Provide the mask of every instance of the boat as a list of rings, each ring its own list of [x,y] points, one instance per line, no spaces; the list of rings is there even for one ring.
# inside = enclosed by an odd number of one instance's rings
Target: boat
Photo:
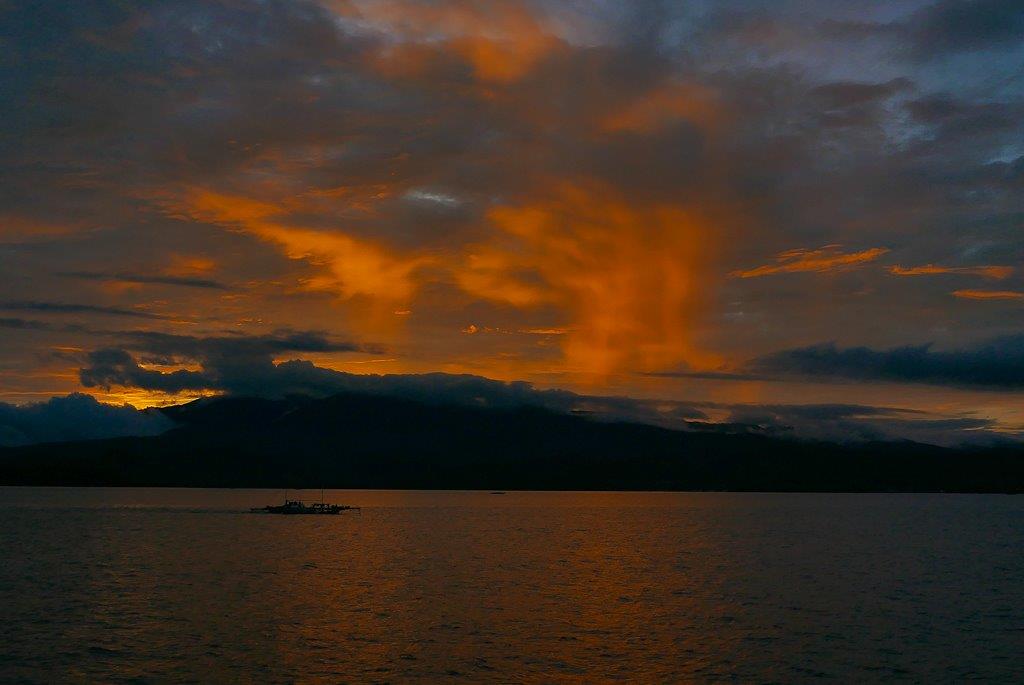
[[[321,500],[317,502],[307,503],[300,500],[288,500],[286,495],[284,503],[280,505],[269,505],[262,507],[254,507],[249,510],[253,513],[261,513],[291,515],[337,515],[347,511],[361,511],[361,507],[324,503],[323,498],[323,492],[321,489]]]

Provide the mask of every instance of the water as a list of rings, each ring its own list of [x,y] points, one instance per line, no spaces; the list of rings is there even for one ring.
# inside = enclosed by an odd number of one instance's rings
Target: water
[[[363,513],[329,517],[280,517],[242,513],[250,506],[279,501],[281,492],[215,490],[0,488],[0,682],[605,682],[807,682],[824,677],[847,683],[899,679],[917,682],[1021,682],[1024,667],[1024,497],[945,495],[836,495],[615,493],[327,492],[327,500],[364,506]]]

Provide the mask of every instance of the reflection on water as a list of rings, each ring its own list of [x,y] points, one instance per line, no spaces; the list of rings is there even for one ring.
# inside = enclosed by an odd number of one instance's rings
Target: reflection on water
[[[0,681],[72,681],[333,682],[470,680],[532,681],[803,681],[824,675],[850,682],[896,677],[946,683],[974,677],[1010,682],[1024,670],[1024,498],[1007,496],[598,493],[330,492],[328,501],[364,506],[363,513],[329,517],[278,517],[241,512],[282,498],[282,492],[225,490],[0,488],[0,600],[7,617],[0,625]]]

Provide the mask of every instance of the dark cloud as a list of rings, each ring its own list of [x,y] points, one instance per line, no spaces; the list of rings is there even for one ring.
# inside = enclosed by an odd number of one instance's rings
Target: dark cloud
[[[418,375],[357,375],[319,367],[307,361],[297,360],[248,368],[244,383],[236,384],[237,377],[223,376],[215,365],[200,372],[188,371],[158,372],[141,368],[131,355],[119,350],[100,350],[89,357],[93,366],[83,370],[83,384],[87,375],[97,374],[106,382],[157,391],[212,390],[239,395],[278,397],[293,395],[329,396],[340,393],[355,393],[412,400],[436,406],[450,405],[502,409],[534,407],[562,413],[585,415],[600,421],[623,421],[649,424],[680,430],[768,434],[798,439],[849,442],[908,440],[940,445],[991,444],[1014,442],[1021,435],[998,430],[995,422],[989,419],[966,416],[940,418],[915,410],[857,405],[726,405],[582,395],[562,390],[540,390],[525,382],[503,382],[476,376],[435,373]],[[705,410],[713,409],[727,412],[722,420],[711,420]]]
[[[786,435],[799,438],[845,442],[858,442],[908,440],[946,446],[958,446],[966,444],[994,444],[1012,442],[1019,439],[1020,435],[994,432],[995,422],[989,419],[965,416],[949,418],[935,418],[917,411],[860,405],[827,404],[821,405],[745,405],[732,408],[728,421],[738,424],[747,425],[769,434]]]
[[[970,105],[946,94],[933,94],[926,97],[910,101],[906,106],[911,115],[919,122],[930,124],[942,123],[961,116],[970,109]]]
[[[683,369],[681,370],[676,370],[646,373],[647,376],[667,378],[688,378],[702,380],[749,381],[765,381],[776,380],[776,377],[760,374],[739,372],[717,371],[695,371]]]
[[[110,274],[98,272],[78,271],[80,272],[65,272],[58,274],[64,277],[90,281],[115,282],[138,284],[166,285],[217,290],[228,290],[227,286],[220,282],[208,279],[189,277],[155,275],[151,276],[147,275],[126,273],[116,273]]]
[[[810,94],[819,100],[827,108],[832,109],[845,108],[869,104],[884,100],[900,92],[912,88],[913,84],[907,78],[898,78],[882,83],[870,83],[847,81],[831,82],[812,88]]]
[[[19,318],[12,318],[6,317],[0,319],[0,327],[5,328],[27,330],[49,330],[52,326],[45,322],[35,320],[31,320]]]
[[[863,41],[880,38],[897,39],[903,40],[905,33],[905,26],[898,22],[892,22],[862,21],[846,19],[834,19],[830,18],[822,21],[818,28],[822,36],[827,40]]]
[[[941,0],[913,14],[907,23],[907,31],[911,40],[914,55],[921,58],[929,58],[967,52],[990,50],[1008,46],[1017,46],[1024,38],[1024,6],[1017,0]]]
[[[967,417],[936,419],[922,413],[901,409],[856,405],[737,405],[730,407],[727,420],[721,423],[693,421],[704,416],[697,408],[680,403],[672,407],[626,398],[580,396],[566,391],[540,391],[524,383],[505,383],[474,376],[439,374],[396,376],[355,376],[334,372],[333,392],[356,392],[418,401],[433,405],[455,405],[503,409],[535,407],[566,413],[584,413],[598,420],[640,422],[678,429],[738,433],[749,432],[808,440],[851,442],[909,440],[946,446],[1008,444],[1021,437],[994,431],[990,420]],[[0,446],[16,446],[36,443],[156,435],[174,427],[174,422],[158,409],[138,410],[131,406],[100,403],[89,395],[78,393],[20,406],[0,403]],[[298,378],[311,369],[298,370],[293,366],[302,362],[287,362],[285,372]],[[141,377],[142,382],[150,382],[152,377]]]
[[[683,430],[768,433],[804,439],[838,440],[844,442],[909,439],[936,444],[1010,441],[1013,435],[994,432],[994,421],[969,416],[937,417],[915,410],[857,405],[737,405],[585,395],[563,390],[541,390],[526,382],[505,382],[472,375],[457,375],[440,373],[379,375],[353,374],[321,367],[307,360],[273,361],[273,353],[301,350],[315,351],[342,346],[312,334],[273,337],[257,340],[242,338],[192,338],[142,334],[134,341],[135,354],[122,349],[100,349],[88,355],[87,364],[80,372],[85,387],[123,386],[161,392],[216,392],[239,396],[283,397],[294,395],[324,397],[340,393],[354,393],[408,399],[428,404],[496,408],[537,407],[561,413],[588,415],[596,420],[636,422]],[[201,370],[159,371],[142,367],[136,354],[166,364],[182,358],[200,360]],[[712,419],[710,412],[725,413],[724,418]]]
[[[57,302],[22,301],[0,302],[0,309],[15,311],[31,311],[45,313],[74,313],[101,314],[122,317],[161,320],[165,320],[170,317],[150,312],[113,307],[94,305]]]
[[[968,102],[945,93],[937,93],[909,101],[906,106],[908,111],[918,123],[934,127],[937,136],[943,139],[961,139],[966,138],[977,140],[979,136],[1005,134],[1017,135],[1020,131],[1020,122],[1024,112],[1024,107],[1021,103],[985,102]]]
[[[233,336],[208,338],[133,332],[130,336],[132,349],[106,348],[88,353],[79,380],[86,388],[121,386],[168,393],[211,391],[244,396],[282,397],[294,394],[320,396],[349,392],[395,397],[428,403],[501,408],[536,406],[561,412],[587,414],[603,419],[636,421],[683,428],[689,420],[704,419],[707,415],[691,403],[666,400],[639,400],[621,397],[588,396],[562,390],[539,390],[526,382],[503,382],[472,375],[424,374],[365,375],[348,373],[320,367],[307,360],[273,361],[276,355],[295,352],[367,351],[365,346],[334,342],[317,333],[289,333],[258,337]],[[140,362],[168,364],[198,361],[202,369],[163,371],[145,368]]]
[[[935,350],[931,344],[879,350],[863,347],[841,348],[831,343],[777,352],[756,359],[749,365],[752,370],[770,374],[846,379],[862,381],[882,381],[920,383],[961,387],[972,387],[1012,391],[1024,388],[1024,334],[998,338],[971,348],[947,351]]]
[[[242,358],[271,356],[286,352],[382,352],[381,347],[374,345],[366,345],[348,341],[333,340],[326,333],[315,331],[297,331],[282,330],[275,333],[255,336],[242,334],[214,336],[191,336],[148,331],[124,331],[123,336],[131,341],[135,349],[142,350],[148,353],[171,358],[176,357],[195,359],[234,357]]]
[[[192,391],[217,390],[240,394],[279,396],[295,393],[312,392],[324,385],[323,376],[334,372],[312,366],[275,364],[273,359],[279,354],[307,352],[356,352],[379,351],[375,346],[332,340],[320,333],[283,331],[263,336],[189,336],[140,331],[122,334],[130,348],[107,347],[89,353],[86,366],[80,370],[80,382],[86,387],[126,386],[169,393]],[[165,372],[144,368],[139,362],[169,365],[197,362],[203,367],[201,371],[183,369]]]
[[[880,21],[840,19],[825,19],[819,28],[826,38],[859,41],[878,39],[890,41],[899,55],[913,61],[924,61],[964,54],[1017,48],[1024,37],[1024,9],[1017,0],[940,0],[925,5],[905,18],[891,21]]]
[[[89,395],[77,393],[62,397],[55,397],[45,402],[18,406],[0,402],[0,446],[9,446],[48,442],[97,439],[126,436],[156,435],[172,427],[173,423],[157,410],[138,410],[129,405],[118,406],[99,402]]]
[[[113,386],[133,387],[169,393],[204,390],[214,385],[217,381],[204,373],[188,370],[178,370],[171,372],[162,372],[143,368],[129,352],[115,348],[105,348],[89,353],[87,359],[88,366],[80,370],[79,378],[82,385],[87,388],[98,387],[109,388]]]

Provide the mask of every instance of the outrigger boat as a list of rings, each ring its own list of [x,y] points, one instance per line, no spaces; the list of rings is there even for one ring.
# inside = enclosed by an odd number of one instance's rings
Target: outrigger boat
[[[262,513],[292,515],[338,515],[345,511],[361,511],[361,507],[324,503],[323,498],[323,490],[321,490],[321,502],[307,503],[300,500],[289,500],[286,495],[284,505],[269,505],[262,507],[254,507],[249,510],[253,513]]]

